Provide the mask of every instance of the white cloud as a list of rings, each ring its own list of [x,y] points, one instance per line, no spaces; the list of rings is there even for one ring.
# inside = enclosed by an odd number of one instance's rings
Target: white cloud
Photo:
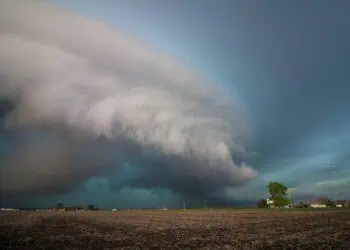
[[[342,178],[344,179],[330,180],[317,182],[316,185],[317,187],[324,188],[337,187],[342,186],[348,184],[350,184],[350,178]]]

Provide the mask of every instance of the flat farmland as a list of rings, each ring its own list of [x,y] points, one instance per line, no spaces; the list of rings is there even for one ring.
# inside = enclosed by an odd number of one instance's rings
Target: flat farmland
[[[350,210],[321,211],[315,210],[302,211],[242,209],[243,210],[215,210],[209,211],[199,210],[173,211],[147,210],[110,212],[106,211],[90,212],[84,211],[72,212],[0,212],[0,241],[1,249],[111,249],[177,248],[228,249],[350,249]]]

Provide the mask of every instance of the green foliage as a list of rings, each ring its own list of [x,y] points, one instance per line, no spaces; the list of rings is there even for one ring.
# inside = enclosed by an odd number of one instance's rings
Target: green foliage
[[[269,193],[271,196],[270,198],[273,202],[273,206],[276,207],[283,207],[291,203],[291,201],[286,197],[287,195],[288,188],[284,185],[278,182],[270,182],[268,186]]]
[[[305,203],[301,201],[297,207],[298,208],[310,208],[310,205],[308,204],[303,204]]]
[[[289,205],[291,202],[288,198],[281,196],[277,196],[273,198],[274,206],[279,208],[282,207]]]
[[[287,194],[288,188],[282,184],[278,182],[270,182],[268,186],[269,194],[270,192],[271,197],[284,196]]]
[[[327,199],[329,200],[325,203],[327,207],[336,207],[336,202],[330,199]]]
[[[62,202],[58,202],[60,203],[57,203],[56,208],[57,209],[64,209],[64,204]]]
[[[258,208],[268,208],[268,205],[266,200],[265,199],[261,199],[260,201],[259,199],[258,205],[257,203]]]
[[[95,205],[91,204],[87,206],[87,208],[88,210],[97,211],[98,209]]]

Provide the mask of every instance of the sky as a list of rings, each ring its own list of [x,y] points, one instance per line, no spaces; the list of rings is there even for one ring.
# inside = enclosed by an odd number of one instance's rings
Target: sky
[[[177,1],[143,0],[90,0],[14,1],[4,0],[0,12],[0,87],[2,128],[0,132],[0,206],[52,206],[59,201],[69,204],[81,204],[92,203],[102,207],[181,207],[183,198],[192,206],[202,206],[204,200],[210,204],[254,204],[258,199],[268,197],[266,186],[269,181],[279,181],[291,188],[293,199],[323,195],[336,199],[350,198],[350,3],[346,1],[239,1],[181,0]]]

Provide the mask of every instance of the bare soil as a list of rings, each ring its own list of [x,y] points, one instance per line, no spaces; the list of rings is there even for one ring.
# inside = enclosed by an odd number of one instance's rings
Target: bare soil
[[[152,211],[88,212],[0,212],[0,249],[7,249],[151,249],[162,249],[166,248],[177,249],[191,249],[195,248],[210,249],[350,249],[350,211],[310,211],[304,212],[263,210],[203,211]]]

